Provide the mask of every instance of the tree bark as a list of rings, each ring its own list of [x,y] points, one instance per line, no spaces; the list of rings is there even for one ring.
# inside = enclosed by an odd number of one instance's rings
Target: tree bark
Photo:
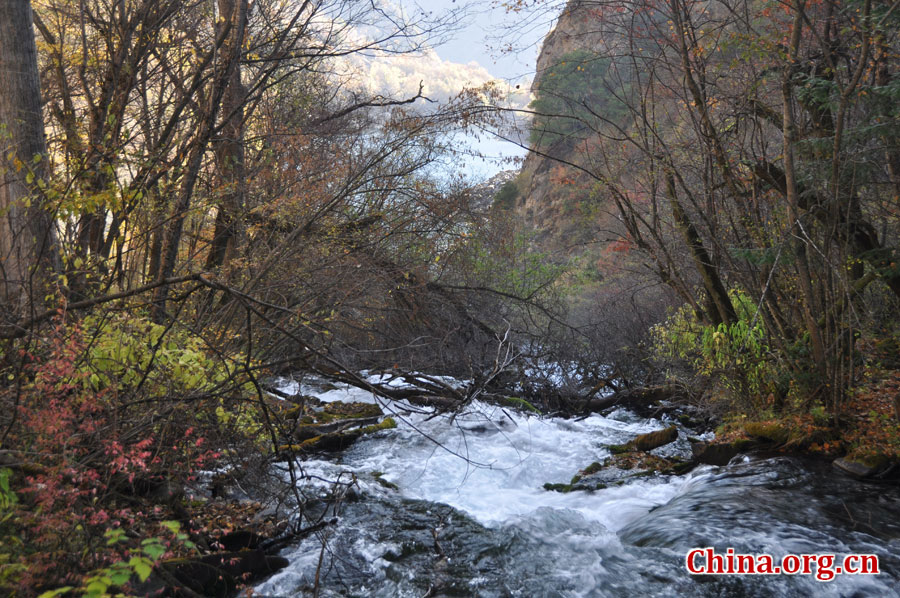
[[[676,225],[682,234],[690,250],[692,259],[697,270],[701,277],[707,296],[707,312],[712,324],[734,324],[738,319],[731,300],[715,266],[696,228],[689,218],[678,198],[674,177],[671,172],[666,174],[666,187]]]
[[[796,125],[793,112],[793,76],[796,63],[803,22],[804,0],[795,0],[792,4],[794,15],[788,59],[782,74],[783,156],[787,205],[792,229],[801,227],[800,200],[795,172],[794,153],[794,146],[796,139]],[[800,235],[801,231],[797,230],[793,235],[792,247],[795,255],[798,273],[802,313],[810,338],[811,351],[817,367],[823,376],[827,372],[826,353],[821,333],[816,319],[813,314],[815,298],[813,293],[805,240]]]
[[[222,99],[233,69],[237,69],[241,48],[240,43],[229,45],[229,40],[243,38],[246,21],[244,13],[242,18],[225,20],[210,51],[215,58],[214,75],[210,85],[208,100],[200,116],[199,128],[187,158],[185,173],[174,205],[170,222],[164,233],[157,279],[171,278],[174,273],[185,220],[187,216],[191,200],[200,172],[203,157],[216,130],[216,123],[221,110]],[[155,291],[153,298],[152,318],[159,323],[165,318],[168,289],[162,286]]]
[[[43,197],[36,192],[45,175],[46,145],[44,134],[39,74],[30,0],[0,0],[0,150],[0,271],[0,301],[8,313],[15,314],[24,308],[32,296],[43,294],[39,285],[42,275],[57,268],[55,225],[52,217],[44,208]]]
[[[216,166],[220,193],[213,237],[206,264],[206,269],[211,270],[223,265],[234,254],[234,247],[240,232],[240,214],[244,201],[245,190],[243,105],[246,93],[242,83],[240,65],[238,60],[230,72],[222,104],[223,125],[216,153]],[[226,43],[223,51],[232,55],[237,59],[240,55],[248,7],[247,0],[218,0],[220,15],[231,19],[234,33]]]

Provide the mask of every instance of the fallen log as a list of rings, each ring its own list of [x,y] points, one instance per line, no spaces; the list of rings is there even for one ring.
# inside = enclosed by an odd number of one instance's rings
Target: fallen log
[[[326,423],[319,423],[301,424],[297,426],[293,433],[293,437],[298,441],[304,441],[315,437],[342,432],[355,427],[360,427],[372,425],[378,423],[380,416],[374,416],[370,417],[352,418],[338,420]]]
[[[396,422],[393,418],[387,417],[379,423],[353,429],[328,433],[313,437],[294,444],[286,444],[278,447],[277,454],[282,455],[289,453],[332,452],[343,450],[351,445],[363,435],[396,427]]]
[[[643,410],[655,405],[662,401],[681,399],[688,397],[691,393],[679,385],[661,385],[657,386],[644,387],[622,390],[606,397],[588,399],[585,404],[587,412],[599,412],[618,407],[623,407],[634,410]]]

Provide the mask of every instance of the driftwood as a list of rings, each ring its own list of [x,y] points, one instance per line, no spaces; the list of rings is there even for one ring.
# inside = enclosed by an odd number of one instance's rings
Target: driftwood
[[[307,440],[321,435],[338,433],[356,427],[366,426],[375,424],[379,421],[381,416],[374,416],[372,417],[349,418],[325,423],[317,424],[315,423],[298,425],[293,434],[294,438],[299,441]]]
[[[388,416],[378,423],[351,429],[345,429],[314,436],[294,444],[287,444],[279,446],[276,455],[280,457],[287,453],[332,452],[344,450],[364,435],[396,427],[396,421]]]
[[[682,387],[674,385],[662,385],[623,390],[606,397],[589,399],[586,403],[585,409],[590,412],[599,412],[617,407],[621,407],[641,411],[653,406],[662,401],[684,398],[690,394]]]

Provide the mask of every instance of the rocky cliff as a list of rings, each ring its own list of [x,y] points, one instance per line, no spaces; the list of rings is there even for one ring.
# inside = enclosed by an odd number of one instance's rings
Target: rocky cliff
[[[580,163],[581,159],[577,140],[563,140],[548,147],[535,148],[545,155],[529,152],[517,180],[519,194],[515,210],[528,226],[537,231],[539,240],[544,244],[560,248],[576,245],[589,239],[597,223],[593,213],[595,206],[590,193],[594,183],[587,175],[565,165],[566,162]],[[566,56],[579,51],[599,49],[604,45],[601,33],[595,29],[596,19],[591,18],[591,3],[583,0],[570,0],[558,18],[556,25],[544,40],[536,65],[536,74],[532,86],[532,94],[536,95],[545,78],[552,75],[553,69],[564,62]]]

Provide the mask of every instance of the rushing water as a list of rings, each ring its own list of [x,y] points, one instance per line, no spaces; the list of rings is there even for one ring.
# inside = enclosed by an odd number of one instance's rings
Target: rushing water
[[[639,418],[625,411],[578,420],[534,417],[476,402],[469,412],[452,419],[398,411],[398,428],[367,437],[333,460],[304,461],[304,473],[325,480],[352,472],[358,479],[356,497],[342,502],[334,514],[339,521],[326,532],[283,552],[292,564],[256,588],[259,595],[295,597],[311,595],[318,570],[320,596],[434,597],[729,596],[738,597],[789,596],[900,597],[900,492],[896,488],[859,484],[823,466],[786,458],[752,460],[741,456],[725,467],[703,466],[686,475],[641,477],[619,472],[620,483],[592,492],[558,493],[542,489],[545,482],[567,482],[580,469],[609,455],[607,445],[624,443],[637,434],[661,428],[670,422]],[[689,576],[684,568],[685,555],[691,548],[708,546],[745,553],[769,553],[779,558],[787,553],[874,553],[880,557],[881,575],[843,575],[825,583],[810,575],[748,576]],[[340,389],[318,394],[325,400],[373,400],[358,390]],[[657,450],[670,455],[688,451],[684,433],[677,443]]]

